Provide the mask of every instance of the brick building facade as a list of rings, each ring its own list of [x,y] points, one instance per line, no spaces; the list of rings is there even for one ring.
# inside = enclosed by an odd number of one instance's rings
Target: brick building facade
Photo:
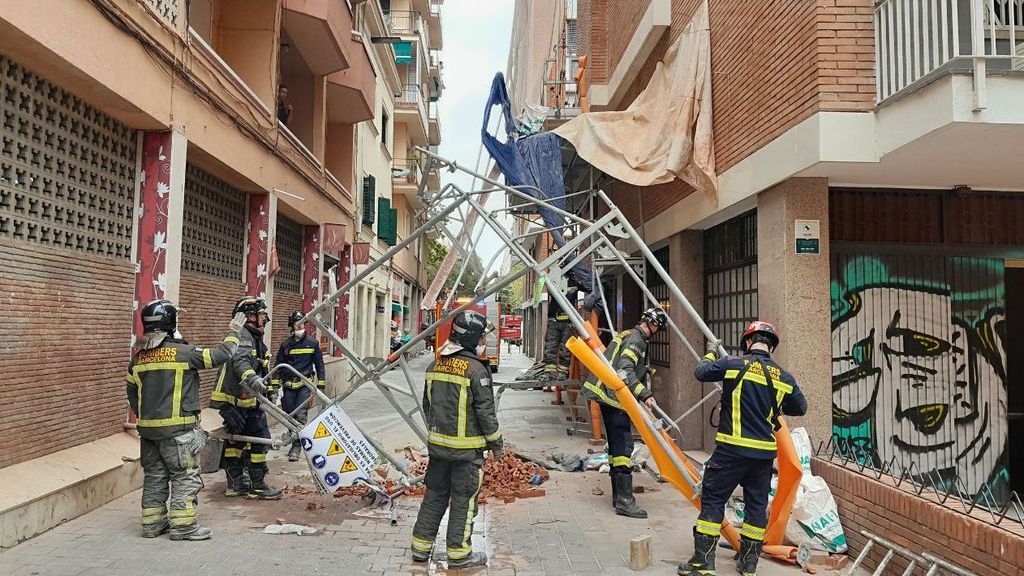
[[[0,432],[0,480],[19,487],[0,500],[3,548],[139,486],[138,446],[125,397],[124,380],[132,345],[140,329],[136,311],[153,298],[168,298],[183,307],[179,329],[191,343],[212,345],[224,336],[235,300],[247,294],[266,296],[273,319],[264,338],[273,351],[288,334],[287,315],[312,309],[333,282],[341,286],[351,276],[353,242],[377,243],[397,217],[383,214],[384,226],[362,231],[356,217],[366,205],[392,199],[390,186],[359,195],[365,178],[392,181],[391,153],[362,134],[378,133],[392,113],[399,76],[394,49],[361,39],[390,34],[382,3],[174,0],[128,3],[77,0],[10,4],[0,8],[0,244],[1,335]],[[375,325],[345,302],[333,327],[347,339],[386,346],[387,330],[361,335],[357,329]],[[331,358],[327,377],[340,386],[347,378],[347,361]],[[418,245],[402,253],[409,277],[420,280]],[[440,34],[440,13],[436,5],[422,16]],[[203,373],[202,402],[207,402],[215,373]],[[88,495],[68,500],[69,488]],[[279,101],[280,86],[288,87],[287,100]],[[391,291],[389,273],[380,289]],[[415,223],[410,215],[399,234]]]
[[[810,401],[810,413],[791,424],[808,428],[814,443],[840,442],[869,455],[866,464],[881,467],[891,462],[929,472],[944,486],[958,481],[969,494],[985,493],[1004,503],[1024,485],[1024,470],[1016,464],[1024,447],[1024,395],[1015,383],[1024,373],[1021,332],[1015,326],[1024,304],[1012,288],[1022,281],[1024,183],[1003,146],[1024,134],[1017,108],[1024,84],[1011,70],[1021,44],[1009,30],[1021,23],[1002,3],[935,2],[917,14],[928,27],[914,28],[910,3],[896,0],[739,1],[663,0],[579,0],[564,26],[578,28],[578,54],[585,57],[591,112],[626,109],[646,87],[656,66],[701,6],[708,7],[716,196],[695,191],[681,181],[641,188],[595,174],[597,181],[637,229],[729,351],[739,351],[738,332],[753,318],[771,320],[784,338],[776,358],[796,376]],[[655,345],[661,366],[654,379],[655,394],[672,415],[683,412],[711,390],[692,382],[694,360],[675,338]],[[605,285],[616,330],[631,327],[643,306],[641,290],[624,274]],[[682,447],[711,451],[714,401],[683,422]],[[668,312],[697,347],[704,339],[675,305]],[[929,350],[896,342],[905,332],[935,343]],[[560,110],[545,125],[551,128],[582,111]],[[971,562],[979,574],[1003,574],[995,564]],[[851,519],[851,528],[869,527],[885,532],[889,525]],[[942,415],[924,427],[916,417],[927,412]]]

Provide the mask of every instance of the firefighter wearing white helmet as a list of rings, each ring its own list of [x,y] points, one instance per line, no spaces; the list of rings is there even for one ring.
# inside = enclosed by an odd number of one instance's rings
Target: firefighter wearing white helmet
[[[471,539],[474,518],[478,511],[477,500],[483,480],[482,466],[485,450],[490,450],[495,458],[501,457],[502,438],[498,425],[489,369],[479,358],[477,351],[488,331],[488,322],[482,314],[468,310],[458,314],[453,320],[451,335],[440,351],[440,357],[428,367],[422,405],[428,427],[428,449],[430,457],[425,477],[426,491],[413,531],[412,552],[414,561],[425,562],[430,559],[433,545],[442,518],[448,509],[449,515],[446,542],[449,568],[463,568],[487,565],[487,554],[472,551]]]
[[[633,444],[630,418],[611,390],[593,376],[584,383],[584,395],[599,403],[608,442],[608,451],[612,489],[612,501],[616,514],[633,518],[647,518],[647,512],[638,506],[632,490],[632,478],[631,459]],[[652,336],[667,325],[667,315],[661,307],[652,307],[645,311],[635,328],[623,331],[614,338],[605,352],[606,358],[636,398],[652,407],[655,403],[649,380],[651,372],[648,356],[648,344]]]

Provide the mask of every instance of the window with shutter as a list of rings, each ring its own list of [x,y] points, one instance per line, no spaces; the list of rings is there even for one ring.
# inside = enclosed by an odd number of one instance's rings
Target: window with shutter
[[[362,223],[366,226],[372,226],[375,221],[375,179],[373,175],[363,177],[363,181],[362,216]]]
[[[397,210],[392,208],[389,199],[385,198],[378,198],[378,207],[379,216],[377,234],[380,240],[393,247],[397,242]]]

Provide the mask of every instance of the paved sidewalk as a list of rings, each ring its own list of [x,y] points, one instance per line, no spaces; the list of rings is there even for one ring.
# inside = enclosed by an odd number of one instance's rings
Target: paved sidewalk
[[[138,536],[139,491],[128,495],[0,554],[0,573],[16,576],[224,575],[295,576],[326,573],[378,576],[446,573],[440,561],[426,566],[412,563],[408,544],[419,498],[400,497],[398,525],[352,515],[362,504],[357,497],[324,498],[314,495],[305,463],[287,463],[280,451],[271,453],[271,482],[289,486],[285,499],[274,503],[223,498],[223,473],[203,476],[207,486],[200,496],[200,521],[214,529],[214,539],[206,542],[172,542],[166,538],[144,539]],[[647,475],[637,475],[637,484],[646,490],[637,500],[651,512],[649,520],[633,520],[613,515],[607,475],[595,473],[553,473],[544,487],[548,495],[505,504],[491,499],[476,521],[475,546],[488,552],[492,560],[488,569],[446,572],[500,576],[634,575],[628,567],[629,539],[641,535],[652,535],[654,558],[651,566],[638,574],[669,575],[693,551],[690,530],[697,514],[668,484],[659,484]],[[528,449],[583,453],[591,446],[584,437],[566,435],[567,423],[560,407],[551,406],[552,394],[535,391],[508,391],[501,402],[500,418],[506,441]],[[343,405],[365,431],[396,450],[416,439],[372,385],[354,393]],[[261,529],[279,519],[318,528],[314,536],[266,535]],[[511,380],[528,361],[521,355],[506,359],[498,380]],[[800,574],[797,568],[763,560],[762,576]],[[735,574],[729,550],[720,550],[720,574]],[[430,357],[422,356],[410,362],[416,378],[420,378]],[[604,495],[593,495],[593,488],[603,489]]]

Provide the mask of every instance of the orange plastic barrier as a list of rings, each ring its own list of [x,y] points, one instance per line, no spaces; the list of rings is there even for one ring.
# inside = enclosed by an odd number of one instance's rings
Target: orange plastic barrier
[[[702,480],[694,467],[665,430],[656,430],[646,420],[638,402],[622,381],[598,354],[603,348],[592,325],[587,321],[586,325],[591,337],[587,342],[574,337],[568,341],[567,347],[587,368],[615,393],[617,399],[629,415],[651,453],[663,478],[677,488],[689,502],[699,510],[701,506],[700,501],[682,474],[686,474],[694,485]],[[765,540],[767,554],[780,560],[795,561],[795,547],[782,545],[802,474],[802,469],[786,422],[780,417],[781,429],[775,433],[778,450],[779,478],[776,495],[772,502]],[[722,526],[722,535],[735,549],[739,550],[739,533],[726,521]],[[679,470],[655,438],[654,433],[661,435],[683,465],[686,470]]]

